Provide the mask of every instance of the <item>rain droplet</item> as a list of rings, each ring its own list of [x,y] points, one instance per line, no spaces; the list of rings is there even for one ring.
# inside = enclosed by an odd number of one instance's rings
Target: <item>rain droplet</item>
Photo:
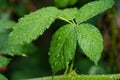
[[[48,54],[49,55],[51,55],[50,51]]]
[[[50,18],[51,22],[53,19],[54,18]]]
[[[23,57],[27,57],[27,55],[26,54],[22,54]]]
[[[60,56],[59,53],[56,57],[58,58]]]

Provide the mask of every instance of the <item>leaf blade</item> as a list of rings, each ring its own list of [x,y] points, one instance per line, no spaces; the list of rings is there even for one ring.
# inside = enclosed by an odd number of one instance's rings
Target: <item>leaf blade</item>
[[[76,8],[68,8],[70,9],[66,8],[68,9],[59,10],[58,20],[59,18],[60,20],[59,16],[64,18],[68,20],[73,20],[75,18],[78,11],[78,9]]]
[[[10,45],[12,44],[10,43],[15,44],[20,44],[29,43],[33,40],[34,40],[40,35],[42,35],[45,30],[49,28],[49,27],[52,23],[57,17],[58,12],[57,8],[53,7],[45,7],[47,8],[43,8],[34,12],[33,12],[28,15],[24,16],[24,17],[19,19],[19,22],[15,25],[13,30],[9,36]]]
[[[80,47],[83,51],[86,56],[96,64],[97,64],[98,60],[99,61],[101,53],[102,53],[103,49],[103,40],[101,35],[98,29],[94,27],[94,26],[90,24],[85,23],[83,24],[82,24],[76,27],[77,35],[77,37],[78,43]]]
[[[60,70],[65,68],[65,66],[69,64],[69,63],[72,59],[75,53],[76,47],[76,40],[74,32],[74,27],[72,25],[68,24],[69,25],[66,25],[62,27],[53,35],[50,48],[49,53],[49,57],[50,55],[49,61],[51,65],[52,69],[53,72],[55,73]]]
[[[91,2],[87,4],[80,8],[76,17],[76,22],[79,23],[83,22],[93,17],[94,16],[95,16],[100,13],[112,7],[114,3],[114,1],[112,0],[101,0],[97,1]]]

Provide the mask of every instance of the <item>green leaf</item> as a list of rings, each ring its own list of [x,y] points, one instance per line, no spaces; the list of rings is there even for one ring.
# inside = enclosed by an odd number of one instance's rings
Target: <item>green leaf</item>
[[[26,43],[30,43],[31,41],[36,39],[39,35],[42,35],[45,30],[49,28],[53,21],[57,18],[58,14],[58,9],[54,7],[45,7],[47,8],[43,8],[34,12],[30,13],[30,14],[23,17],[24,18],[19,19],[19,22],[15,25],[13,30],[9,36],[9,45],[16,44],[21,44],[21,45]]]
[[[4,57],[5,56],[0,56],[0,67],[4,67],[4,66],[8,65],[11,59]]]
[[[86,23],[82,24],[76,27],[77,35],[78,42],[80,47],[83,51],[86,56],[90,58],[90,60],[92,60],[96,65],[97,63],[100,58],[100,56],[103,50],[103,40],[101,35],[98,29],[92,25],[90,24],[86,24],[88,23],[84,24]]]
[[[27,44],[21,45],[14,44],[12,45],[8,45],[4,48],[6,49],[3,49],[3,53],[9,55],[14,56],[15,55],[19,55],[26,56],[26,54],[30,54],[34,52],[34,50],[35,52],[37,48],[31,43]]]
[[[6,20],[0,20],[0,32],[3,32],[7,30],[8,29],[12,29],[12,28],[16,23],[14,21]]]
[[[53,36],[52,38],[49,54],[50,58],[49,59],[52,69],[53,72],[55,73],[60,70],[65,68],[69,63],[72,59],[75,54],[76,46],[76,39],[74,30],[74,26],[70,24],[68,24],[62,27],[57,31],[56,32]]]
[[[78,9],[76,8],[68,8],[70,9],[59,10],[59,14],[58,18],[62,19],[61,18],[61,17],[68,20],[73,20],[75,18],[78,11]]]
[[[8,37],[9,33],[7,32],[0,32],[0,53],[3,53],[4,50],[7,46],[8,41]]]
[[[12,44],[14,45],[8,45],[8,38],[9,32],[1,32],[0,35],[0,44],[1,42],[0,47],[0,53],[10,55],[14,56],[12,55],[23,55],[24,57],[24,55],[29,53],[29,54],[36,50],[36,48],[32,43],[21,45]]]
[[[1,74],[0,75],[0,80],[9,80]]]
[[[7,32],[0,32],[0,44],[1,42],[0,47],[0,53],[10,55],[14,56],[12,55],[24,55],[28,53],[31,53],[36,50],[36,48],[32,43],[28,44],[20,45],[12,44],[14,45],[8,45],[8,38],[9,32],[5,31]],[[32,49],[31,50],[31,48],[32,48]]]
[[[7,46],[8,40],[8,36],[10,32],[10,29],[11,31],[13,27],[16,23],[14,21],[6,20],[0,20],[0,44],[1,42],[0,47],[0,53],[3,53],[5,49]]]
[[[10,55],[25,55],[25,53],[31,53],[35,50],[35,46],[32,44],[17,45],[8,45],[8,36],[10,32],[10,28],[12,31],[12,28],[15,24],[15,22],[7,20],[0,20],[0,44],[1,42],[0,47],[0,53]],[[31,48],[33,49],[30,49]]]
[[[76,22],[79,23],[83,22],[93,17],[94,16],[95,16],[100,13],[112,7],[114,3],[114,1],[112,0],[101,0],[97,1],[91,2],[85,5],[81,8],[80,8],[76,17]]]

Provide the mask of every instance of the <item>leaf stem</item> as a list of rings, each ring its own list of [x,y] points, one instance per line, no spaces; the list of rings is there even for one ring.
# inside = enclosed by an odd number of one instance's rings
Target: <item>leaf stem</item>
[[[74,62],[75,58],[73,58],[70,66],[68,74],[69,72],[70,74],[73,70]]]
[[[67,22],[73,25],[76,25],[74,23],[60,16],[58,16],[58,18]]]
[[[74,25],[77,25],[74,20],[71,20]]]
[[[65,76],[67,74],[69,67],[67,64],[66,67],[64,74]]]

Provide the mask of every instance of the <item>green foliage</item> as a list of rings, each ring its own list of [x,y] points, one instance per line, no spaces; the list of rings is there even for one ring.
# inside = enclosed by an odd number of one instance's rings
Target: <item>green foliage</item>
[[[76,46],[76,40],[75,36],[76,38],[74,31],[74,26],[70,24],[68,24],[62,27],[53,35],[52,39],[49,53],[50,59],[49,59],[53,72],[55,73],[60,70],[65,68],[65,66],[69,64],[69,63],[72,59],[75,54]]]
[[[6,78],[1,74],[0,75],[0,80],[9,80]]]
[[[113,0],[98,0],[100,1],[95,1],[87,4],[78,10],[77,8],[72,8],[68,9],[60,10],[54,7],[49,7],[43,8],[34,12],[30,13],[30,14],[25,16],[22,18],[20,18],[17,24],[14,25],[14,23],[13,24],[7,23],[9,24],[8,26],[6,22],[5,24],[7,25],[2,25],[1,30],[1,31],[5,30],[9,28],[11,29],[13,27],[13,31],[11,32],[9,36],[8,35],[10,31],[4,32],[4,35],[0,35],[0,39],[1,43],[3,41],[2,45],[0,45],[0,51],[7,54],[12,55],[23,55],[32,48],[34,48],[34,46],[32,43],[33,40],[35,40],[44,33],[45,30],[49,28],[51,24],[56,20],[54,19],[60,19],[65,21],[69,23],[70,24],[64,25],[59,29],[56,31],[52,38],[51,43],[49,50],[49,61],[51,65],[53,73],[55,73],[63,69],[67,66],[68,66],[70,62],[74,57],[76,49],[77,41],[78,43],[78,44],[86,56],[90,58],[95,64],[97,64],[99,59],[100,59],[100,56],[103,49],[103,42],[102,37],[98,29],[93,26],[93,25],[86,23],[81,23],[100,13],[106,10],[112,6],[114,2]],[[1,62],[6,60],[4,60],[0,59],[1,60],[3,60]],[[68,3],[64,3],[67,4],[68,6]],[[73,4],[72,1],[71,4]],[[59,0],[55,0],[57,1]]]
[[[76,27],[77,35],[77,39],[80,47],[83,51],[85,55],[91,59],[96,65],[97,63],[100,58],[101,53],[103,49],[103,40],[101,35],[98,29],[93,26],[94,25],[83,23],[85,24],[80,24],[80,25]]]
[[[49,27],[52,23],[57,17],[57,13],[58,13],[57,9],[54,7],[49,7],[47,8],[43,8],[32,13],[23,17],[24,18],[19,19],[19,21],[15,26],[13,29],[13,30],[9,36],[9,45],[18,44],[22,45],[28,43],[29,43],[33,40],[34,40],[40,35],[42,35],[45,30],[49,28]]]
[[[109,8],[111,8],[114,3],[114,1],[112,0],[98,0],[100,1],[95,1],[87,4],[80,8],[76,17],[76,22],[79,23],[83,22],[93,17],[94,16],[95,16],[100,13],[108,9]]]
[[[8,20],[0,20],[0,40],[1,44],[0,47],[0,52],[4,54],[11,55],[16,55],[14,54],[19,55],[26,53],[27,53],[29,48],[33,48],[28,52],[30,52],[34,51],[35,48],[33,44],[29,43],[31,44],[17,45],[8,45],[8,36],[10,32],[11,32],[13,27],[16,23],[12,21]]]
[[[19,55],[26,56],[27,53],[31,54],[32,52],[36,51],[36,48],[32,43],[21,45],[18,44],[8,45],[8,42],[7,44],[3,50],[3,53],[9,55],[14,56],[15,55]],[[31,48],[32,48],[32,49],[31,50]]]
[[[57,8],[53,7],[48,7],[37,11],[25,16],[25,17],[20,19],[19,21],[20,22],[15,25],[13,30],[9,36],[9,40],[8,45],[5,51],[3,52],[10,55],[21,55],[26,53],[28,51],[25,51],[25,47],[23,46],[27,46],[31,45],[30,43],[31,41],[36,39],[39,35],[42,35],[45,30],[48,29],[51,24],[56,18],[60,18],[61,20],[62,16],[64,19],[64,17],[69,20],[74,19],[77,12],[77,8],[69,9],[59,10]],[[71,12],[70,15],[66,15],[70,12]]]
[[[89,57],[96,65],[100,57],[101,53],[103,49],[103,41],[100,33],[93,25],[89,24],[78,24],[106,10],[112,6],[114,2],[112,1],[114,0],[101,0],[99,1],[95,1],[87,4],[78,10],[77,8],[73,8],[61,10],[56,9],[58,8],[53,7],[49,7],[43,8],[21,18],[17,24],[15,25],[13,30],[9,36],[8,47],[8,51],[11,49],[13,53],[21,53],[18,51],[22,51],[24,48],[22,47],[26,45],[36,39],[37,39],[38,36],[42,35],[45,30],[49,28],[53,21],[58,18],[67,22],[71,24],[66,25],[61,28],[53,35],[52,39],[49,54],[50,52],[50,59],[49,59],[53,72],[55,73],[60,70],[65,68],[65,66],[69,64],[75,54],[76,44],[77,44],[76,41],[78,41],[80,47],[83,51],[85,55]],[[75,21],[74,23],[74,19],[78,22],[76,23]]]
[[[4,66],[8,65],[11,59],[5,58],[7,57],[0,56],[0,67],[4,67]]]

